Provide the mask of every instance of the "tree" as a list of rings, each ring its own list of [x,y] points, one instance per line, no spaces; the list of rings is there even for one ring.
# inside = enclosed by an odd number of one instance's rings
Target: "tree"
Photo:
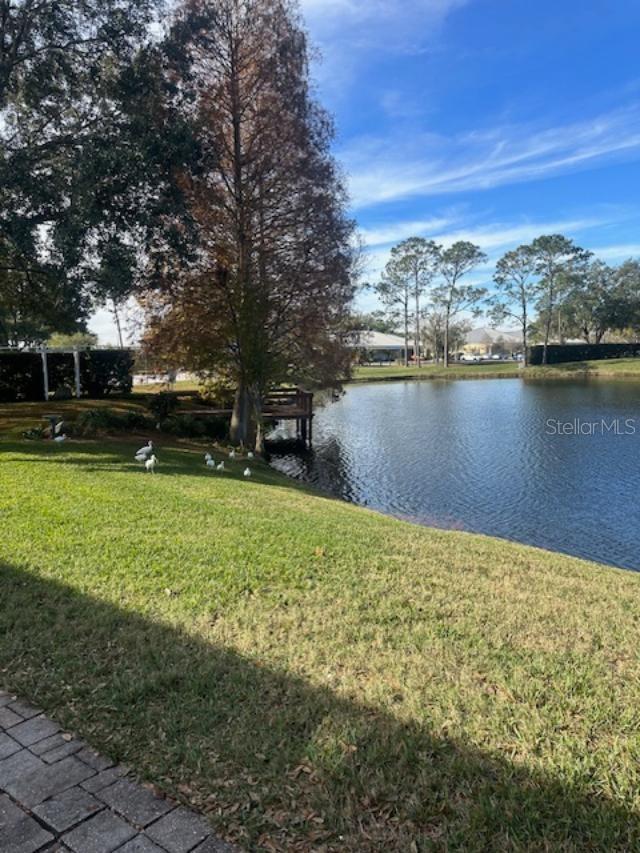
[[[161,88],[163,53],[150,34],[149,25],[163,0],[0,0],[0,238],[2,261],[0,287],[8,287],[9,274],[40,281],[47,277],[47,292],[60,304],[66,297],[67,325],[73,321],[80,326],[91,305],[91,289],[105,261],[100,252],[116,236],[138,247],[144,245],[147,226],[177,193],[172,170],[186,137],[171,111],[166,91]]]
[[[330,151],[333,124],[309,94],[307,41],[288,2],[273,0],[191,0],[178,9],[171,35],[175,53],[169,75],[180,76],[183,113],[190,119],[202,158],[184,174],[185,198],[199,237],[197,249],[187,262],[177,257],[170,246],[159,245],[151,259],[158,274],[147,286],[148,329],[146,339],[156,352],[163,346],[190,369],[205,374],[214,372],[229,379],[237,388],[231,425],[233,442],[253,444],[259,452],[263,447],[262,400],[271,387],[285,381],[313,385],[332,382],[349,371],[349,350],[342,346],[352,297],[353,223],[345,216],[346,196]]]
[[[348,319],[346,325],[346,330],[352,332],[364,330],[371,331],[376,331],[382,333],[393,333],[395,326],[393,321],[382,311],[376,311],[369,313],[353,313]]]
[[[571,334],[581,337],[588,343],[600,344],[606,332],[624,324],[622,306],[619,296],[616,292],[616,279],[615,270],[602,261],[596,260],[588,265],[584,276],[581,276],[568,293],[562,306],[565,329]]]
[[[86,349],[94,348],[98,346],[98,336],[90,332],[77,332],[72,334],[54,333],[46,343],[49,348],[69,349],[73,348]]]
[[[535,239],[531,245],[531,249],[535,272],[538,277],[537,287],[539,296],[538,309],[542,318],[543,344],[543,354],[542,363],[547,364],[548,347],[553,319],[564,298],[575,284],[580,275],[584,275],[590,253],[577,246],[573,241],[562,235],[545,235]]]
[[[402,322],[404,337],[404,363],[407,367],[409,360],[408,351],[409,345],[410,305],[412,290],[412,283],[409,271],[398,251],[398,247],[394,247],[391,251],[391,256],[387,263],[375,288],[379,298],[385,308],[391,323]]]
[[[425,350],[432,353],[434,359],[437,363],[444,357],[445,319],[445,311],[431,307],[423,314],[423,323],[421,329],[422,339]],[[451,322],[449,328],[449,349],[457,350],[463,347],[472,325],[467,321],[461,320],[457,322]]]
[[[615,326],[619,331],[626,330],[637,340],[640,335],[640,260],[629,259],[619,266],[614,273],[615,284],[614,299],[616,307],[616,321]]]
[[[0,238],[0,346],[19,347],[35,346],[44,343],[53,331],[73,332],[86,318],[85,305],[78,291],[53,264],[42,262],[34,266],[23,256],[13,251]]]
[[[435,290],[433,296],[434,304],[444,312],[444,365],[446,369],[449,365],[450,326],[452,318],[467,310],[476,316],[479,312],[478,304],[486,295],[486,289],[471,284],[467,285],[461,283],[462,278],[480,264],[486,261],[487,257],[478,246],[466,241],[458,241],[442,252],[439,271],[443,281]]]
[[[524,366],[528,366],[528,337],[530,330],[531,301],[536,297],[535,259],[531,245],[522,245],[514,250],[508,252],[497,262],[494,277],[498,292],[489,299],[490,316],[496,326],[508,319],[517,322],[521,330],[524,352]]]
[[[421,342],[420,327],[421,310],[420,301],[422,296],[431,284],[438,269],[442,249],[433,241],[418,237],[412,237],[397,245],[392,251],[392,255],[397,259],[399,268],[406,273],[410,283],[414,304],[414,351],[418,366],[420,366],[420,346]]]

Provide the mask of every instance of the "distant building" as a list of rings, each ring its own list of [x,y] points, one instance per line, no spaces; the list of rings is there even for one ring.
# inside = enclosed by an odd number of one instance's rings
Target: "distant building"
[[[470,331],[467,335],[462,350],[464,354],[489,357],[495,354],[511,355],[522,351],[523,346],[521,334],[514,330],[502,330],[489,327],[482,327]]]
[[[361,362],[368,362],[385,363],[404,360],[405,348],[404,338],[398,335],[365,330],[360,330],[353,333],[353,341],[349,346],[356,351]],[[414,347],[409,343],[408,350],[408,357],[412,359]]]

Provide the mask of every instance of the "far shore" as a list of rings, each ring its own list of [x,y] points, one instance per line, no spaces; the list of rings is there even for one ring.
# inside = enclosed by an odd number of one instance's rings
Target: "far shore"
[[[412,365],[407,367],[398,365],[384,366],[366,366],[356,367],[352,377],[348,380],[348,384],[405,380],[462,379],[540,378],[546,379],[598,377],[613,378],[640,378],[640,359],[629,358],[565,363],[553,365],[524,367],[520,362],[506,362],[471,364],[454,363],[446,369],[440,364],[429,364],[419,367]]]

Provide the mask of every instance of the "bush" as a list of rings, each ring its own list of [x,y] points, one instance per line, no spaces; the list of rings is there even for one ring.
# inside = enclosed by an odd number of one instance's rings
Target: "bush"
[[[554,364],[592,360],[598,360],[635,357],[640,357],[640,343],[588,344],[550,344],[547,349],[547,364]],[[537,345],[529,348],[529,365],[541,365],[543,361],[543,345]]]
[[[152,419],[136,412],[119,413],[108,409],[92,409],[80,414],[73,426],[72,430],[73,434],[85,437],[91,437],[102,433],[117,432],[121,431],[125,432],[150,430],[154,429],[155,424]]]
[[[168,418],[177,408],[179,404],[178,398],[174,393],[168,392],[162,392],[153,395],[149,404],[150,409],[157,419],[161,421]]]
[[[0,352],[0,389],[4,389],[3,394],[4,401],[14,401],[18,400],[37,401],[42,400],[44,396],[42,361],[40,355],[35,353]]]
[[[99,398],[111,394],[129,394],[132,387],[133,354],[126,350],[93,350],[80,353],[80,369],[81,389],[84,397]],[[3,402],[20,400],[29,401],[41,401],[44,397],[44,383],[42,358],[39,353],[7,351],[0,353],[0,398]],[[50,389],[64,388],[75,389],[75,373],[73,353],[48,353],[47,361]]]
[[[229,424],[226,418],[220,417],[199,417],[189,414],[174,415],[161,422],[162,430],[175,436],[189,438],[208,438],[216,440],[226,440],[229,435]]]

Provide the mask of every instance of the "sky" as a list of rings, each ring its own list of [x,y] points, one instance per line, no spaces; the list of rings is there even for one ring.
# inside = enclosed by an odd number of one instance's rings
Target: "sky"
[[[336,127],[335,153],[347,179],[352,210],[365,244],[366,279],[375,282],[394,244],[410,236],[425,236],[446,245],[458,239],[472,240],[489,255],[488,265],[475,271],[473,280],[490,286],[494,262],[507,250],[544,233],[565,233],[609,263],[640,255],[640,65],[637,45],[640,32],[640,0],[369,0],[300,0],[310,39],[317,49],[312,68],[318,98],[335,117]],[[114,340],[110,318],[102,313],[90,324],[105,343]],[[366,312],[379,306],[370,291],[358,297],[358,307]]]

